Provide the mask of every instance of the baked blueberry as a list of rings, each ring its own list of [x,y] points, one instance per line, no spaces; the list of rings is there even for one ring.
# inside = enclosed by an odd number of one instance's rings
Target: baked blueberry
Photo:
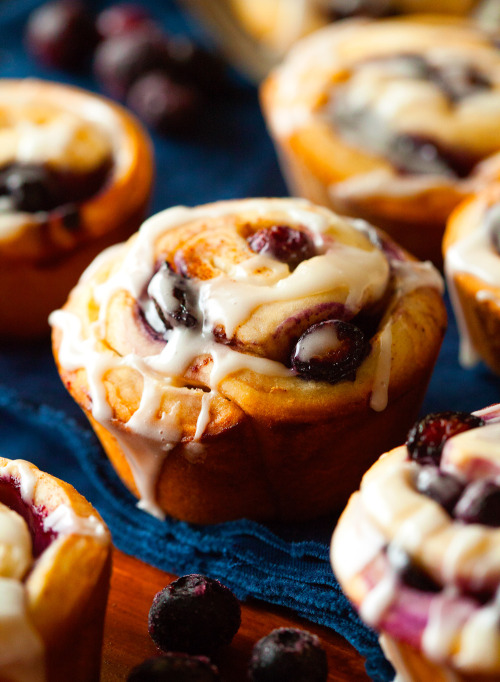
[[[194,87],[176,82],[167,73],[160,71],[155,71],[146,74],[139,78],[130,88],[126,101],[127,105],[133,110],[151,127],[163,133],[176,133],[188,130],[192,127],[201,108],[202,100],[199,92]]]
[[[325,381],[334,384],[342,380],[355,380],[356,371],[368,352],[369,345],[362,330],[351,323],[340,320],[327,320],[313,325],[301,335],[292,354],[291,363],[292,367],[301,378],[314,380]]]
[[[176,580],[155,595],[149,614],[148,626],[150,635],[157,646],[164,651],[178,651],[194,654],[209,654],[230,643],[238,630],[241,622],[241,611],[239,603],[231,590],[216,580],[199,574],[185,575]]]
[[[325,682],[328,674],[328,668],[326,654],[318,637],[304,630],[293,628],[278,628],[257,642],[253,650],[248,671],[248,677],[251,682]]]
[[[429,592],[439,592],[442,588],[424,570],[415,563],[407,552],[402,547],[392,544],[387,547],[387,556],[392,567],[399,576],[403,583],[412,588],[420,591]]]
[[[33,213],[39,211],[48,211],[56,207],[60,202],[57,184],[49,171],[42,166],[36,165],[29,165],[13,164],[2,173],[2,191],[10,197],[15,208],[20,211]]]
[[[195,305],[195,299],[186,277],[175,272],[166,261],[152,279],[148,287],[148,294],[153,302],[157,314],[167,330],[177,326],[182,326],[190,328],[196,326],[198,322],[194,313]]]
[[[130,673],[126,682],[215,682],[220,679],[217,667],[211,664],[208,658],[200,656],[189,656],[185,654],[177,653],[168,653],[163,656],[149,659],[134,668]]]
[[[273,226],[259,230],[249,237],[247,241],[251,250],[257,253],[269,256],[281,262],[287,263],[292,271],[301,262],[310,258],[316,255],[316,250],[313,242],[310,236],[304,231],[284,225],[273,225]]]
[[[447,511],[451,514],[454,507],[463,492],[464,486],[462,482],[452,475],[443,472],[436,466],[422,466],[418,471],[415,483],[417,491],[431,498],[437,502]]]
[[[124,98],[132,84],[141,76],[154,70],[162,70],[167,68],[169,60],[165,37],[155,28],[143,27],[136,30],[111,37],[101,42],[95,53],[94,62],[94,71],[97,79],[110,94],[118,98]]]
[[[98,41],[98,36],[93,19],[87,11],[84,3],[77,0],[57,0],[43,5],[37,9],[30,15],[26,28],[26,44],[29,51],[44,64],[58,68],[66,68],[71,69],[80,68],[85,60],[90,56]]]
[[[416,423],[409,431],[406,444],[410,459],[417,461],[421,464],[430,464],[439,465],[444,444],[450,437],[467,430],[483,426],[485,422],[481,417],[464,412],[458,412],[446,411],[446,412],[430,414]]]
[[[500,487],[495,482],[483,479],[472,482],[465,489],[454,510],[454,517],[467,523],[476,523],[494,527],[500,527]]]

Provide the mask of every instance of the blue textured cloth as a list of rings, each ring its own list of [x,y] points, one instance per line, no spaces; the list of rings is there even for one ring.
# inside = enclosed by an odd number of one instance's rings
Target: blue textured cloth
[[[252,597],[293,609],[296,613],[341,632],[367,659],[367,670],[374,680],[385,682],[393,676],[380,651],[375,634],[363,626],[340,591],[328,563],[328,546],[335,519],[331,518],[305,524],[259,524],[243,520],[205,528],[171,520],[161,522],[136,509],[134,499],[120,483],[88,425],[60,383],[47,342],[30,345],[0,345],[0,453],[6,457],[30,459],[43,469],[70,482],[98,508],[112,531],[116,547],[173,573],[202,572],[217,577],[234,589],[240,598]],[[206,108],[210,126],[193,140],[154,137],[158,176],[152,212],[180,203],[191,205],[222,199],[252,196],[279,196],[287,193],[259,110],[256,91],[250,85],[235,79],[235,87],[227,96]],[[452,321],[425,402],[422,412],[450,409],[472,410],[500,400],[500,381],[481,368],[465,373],[457,364],[457,332]],[[0,5],[0,77],[34,76],[70,82],[95,90],[96,85],[89,76],[71,77],[64,73],[45,70],[26,55],[22,47],[22,28],[30,10],[39,3],[32,0],[4,0]],[[151,9],[167,30],[201,36],[200,29],[185,18],[171,2],[151,3]],[[105,3],[94,3],[97,9]]]

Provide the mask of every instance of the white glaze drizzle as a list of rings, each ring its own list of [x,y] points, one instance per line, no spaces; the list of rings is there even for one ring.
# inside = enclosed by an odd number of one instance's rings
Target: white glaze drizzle
[[[393,572],[387,572],[366,595],[360,607],[359,611],[362,618],[368,625],[373,626],[378,624],[393,601],[397,593],[398,580],[396,576]]]
[[[245,369],[275,377],[290,377],[292,372],[279,362],[238,351],[215,341],[212,331],[215,324],[222,324],[229,338],[256,308],[266,303],[289,300],[332,290],[354,315],[369,301],[378,300],[384,293],[389,277],[387,258],[376,248],[356,248],[336,239],[332,247],[322,238],[325,231],[332,229],[338,234],[352,235],[355,229],[366,235],[364,224],[340,218],[326,209],[315,207],[303,200],[252,200],[230,201],[192,209],[177,207],[163,212],[147,220],[130,245],[113,248],[100,256],[99,267],[118,260],[106,282],[93,287],[93,295],[99,306],[98,320],[91,324],[88,338],[83,338],[80,320],[69,311],[55,311],[49,321],[63,332],[58,355],[61,366],[68,370],[85,368],[91,398],[93,417],[108,428],[119,442],[129,461],[144,507],[159,517],[160,512],[155,500],[155,485],[165,454],[180,441],[181,434],[172,413],[161,416],[161,389],[157,386],[158,377],[173,390],[193,390],[172,385],[173,377],[178,381],[197,357],[210,357],[212,361],[208,379],[209,393],[203,393],[194,436],[195,444],[201,439],[210,421],[210,401],[226,376]],[[159,353],[142,358],[131,353],[122,358],[101,347],[100,340],[105,333],[107,306],[117,291],[127,291],[137,300],[148,285],[166,310],[173,293],[167,283],[151,276],[155,265],[154,244],[163,233],[180,225],[201,219],[206,221],[242,211],[264,219],[273,213],[286,214],[291,223],[303,225],[310,230],[320,255],[303,262],[291,273],[286,265],[261,255],[249,258],[249,262],[230,267],[228,274],[194,284],[198,295],[197,315],[204,325],[194,328],[176,327],[165,332],[164,337],[168,342]],[[117,367],[131,367],[139,373],[145,383],[140,406],[124,427],[118,428],[114,423],[104,384],[106,373]],[[374,389],[376,409],[383,409],[390,372],[390,329],[381,335],[381,359]],[[407,278],[412,280],[408,287],[417,286],[414,269],[402,269],[396,277],[399,287]],[[200,445],[193,445],[187,454],[191,462],[203,457]],[[88,284],[97,268],[93,265],[82,275],[82,284]],[[164,420],[162,437],[158,448],[157,419]],[[259,279],[264,269],[266,280]]]
[[[335,135],[341,134],[348,145],[372,151],[381,160],[376,168],[336,182],[328,189],[340,201],[353,197],[386,196],[403,196],[453,184],[465,192],[471,189],[471,180],[450,177],[450,170],[429,157],[424,176],[401,175],[384,160],[393,140],[399,135],[412,134],[437,140],[451,147],[469,148],[483,159],[497,150],[500,142],[497,123],[500,110],[500,83],[498,54],[486,41],[481,44],[471,28],[433,24],[408,24],[391,21],[370,22],[350,19],[325,28],[304,39],[290,51],[283,63],[273,74],[267,111],[269,124],[276,138],[286,143],[296,132],[316,124],[325,129],[332,125],[332,108],[344,102],[349,110],[345,117],[348,126],[335,125]],[[491,87],[460,99],[451,106],[437,84],[420,77],[400,55],[422,55],[431,65],[445,69],[446,73],[457,72],[457,65],[471,63],[491,81]],[[352,124],[364,113],[364,122],[360,127]],[[478,149],[478,128],[481,132],[481,142]],[[331,93],[326,105],[318,106]],[[413,155],[416,164],[419,155]]]
[[[392,357],[392,323],[389,321],[384,327],[379,336],[379,353],[374,377],[372,393],[370,399],[370,407],[377,412],[382,411],[386,408],[388,400],[388,394]]]
[[[107,540],[107,532],[103,523],[94,515],[84,517],[77,515],[73,509],[67,504],[60,504],[44,518],[43,525],[44,531],[50,530],[59,535],[68,535],[75,534],[85,536],[91,536],[98,540]]]

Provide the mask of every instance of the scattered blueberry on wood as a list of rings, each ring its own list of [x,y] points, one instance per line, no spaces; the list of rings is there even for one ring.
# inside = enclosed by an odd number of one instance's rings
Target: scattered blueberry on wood
[[[179,651],[191,654],[204,654],[209,655],[226,645],[230,644],[241,624],[241,607],[231,590],[218,581],[199,574],[190,574],[177,579],[155,595],[149,614],[148,627],[149,633],[156,645],[163,651]]]
[[[304,630],[293,628],[278,628],[257,642],[253,650],[248,670],[248,677],[251,682],[326,682],[328,669],[326,654],[318,637]]]
[[[208,658],[201,656],[191,656],[180,653],[168,653],[160,657],[148,659],[133,669],[127,678],[127,682],[217,682],[219,675],[217,667],[212,664]]]

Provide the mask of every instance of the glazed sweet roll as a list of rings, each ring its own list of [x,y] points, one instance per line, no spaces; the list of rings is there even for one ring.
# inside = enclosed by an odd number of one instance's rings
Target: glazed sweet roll
[[[47,314],[62,303],[83,270],[104,247],[126,238],[137,229],[144,216],[152,181],[152,162],[148,138],[139,125],[124,109],[93,94],[64,85],[32,80],[0,80],[0,287],[2,291],[0,310],[0,335],[4,337],[29,337],[48,332]]]
[[[208,0],[184,0],[188,7],[192,7],[215,31],[227,53],[245,70],[258,79],[264,76],[274,64],[280,61],[293,44],[306,35],[330,23],[355,17],[380,18],[415,13],[426,13],[463,16],[468,15],[480,22],[483,27],[493,31],[500,25],[500,9],[497,0],[222,0],[216,4]]]
[[[12,682],[60,682],[71,679],[77,682],[98,682],[99,676],[103,625],[109,584],[111,553],[111,541],[106,527],[91,505],[69,485],[41,471],[28,461],[0,459],[0,679]]]
[[[404,682],[419,682],[423,680],[467,682],[492,682],[500,678],[500,608],[499,595],[500,573],[500,488],[498,484],[500,461],[500,404],[470,414],[449,412],[426,416],[411,429],[406,444],[383,455],[364,476],[359,491],[352,496],[333,535],[331,554],[334,571],[342,587],[366,623],[382,633],[380,643]]]
[[[392,18],[376,21],[353,20],[325,28],[300,42],[264,83],[262,94],[263,107],[292,192],[344,213],[364,218],[387,230],[398,242],[420,258],[429,258],[441,266],[441,242],[448,214],[464,198],[496,177],[500,169],[498,117],[500,113],[500,53],[489,35],[465,20],[429,16]]]
[[[63,382],[88,416],[114,466],[145,509],[160,516],[166,513],[190,521],[210,523],[238,517],[300,519],[316,516],[339,506],[381,444],[397,442],[418,410],[446,326],[439,276],[430,264],[418,263],[367,224],[346,219],[299,199],[256,199],[222,202],[196,208],[175,207],[150,218],[130,241],[103,253],[86,272],[63,309],[52,314],[54,351]]]
[[[447,282],[460,334],[460,363],[466,367],[474,366],[481,358],[496,373],[500,375],[500,185],[493,185],[480,195],[467,201],[453,212],[448,223],[443,244]]]

